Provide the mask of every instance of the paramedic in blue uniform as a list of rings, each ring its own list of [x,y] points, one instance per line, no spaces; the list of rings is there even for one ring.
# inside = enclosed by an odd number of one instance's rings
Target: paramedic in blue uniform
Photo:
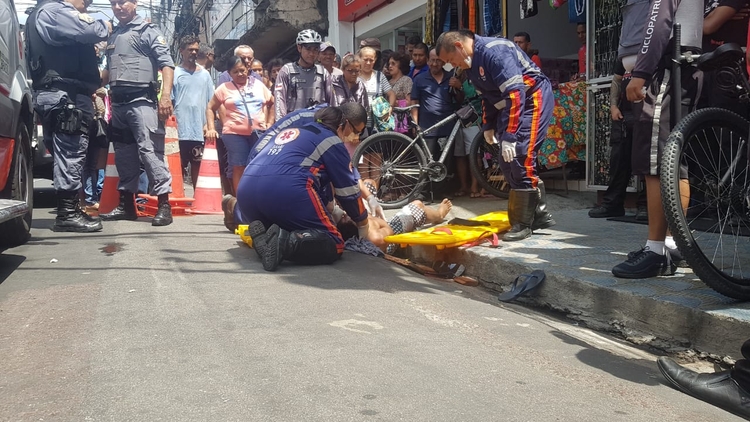
[[[365,127],[367,118],[365,109],[357,103],[348,103],[339,107],[322,108],[316,112],[312,123],[292,124],[274,136],[248,165],[239,184],[234,221],[250,221],[250,232],[254,248],[261,258],[265,270],[273,272],[284,259],[303,264],[330,264],[343,254],[344,242],[327,207],[326,188],[332,184],[333,195],[341,207],[357,225],[363,238],[367,235],[367,212],[361,200],[360,186],[351,165],[351,160],[342,139],[356,139]]]
[[[112,105],[111,136],[115,150],[115,161],[119,177],[120,205],[111,212],[100,216],[106,220],[137,220],[134,197],[137,191],[141,162],[152,186],[152,194],[158,196],[158,210],[152,221],[152,226],[165,226],[172,223],[171,207],[168,201],[172,180],[164,158],[165,135],[164,122],[173,112],[171,98],[174,70],[174,63],[165,39],[155,26],[136,13],[137,0],[110,0],[111,6],[118,24],[108,42],[106,53],[108,66],[103,75],[104,82],[110,84]],[[161,96],[158,100],[158,70],[162,72]]]
[[[502,239],[508,241],[522,240],[530,236],[532,231],[549,227],[556,224],[547,210],[544,187],[537,173],[537,153],[545,137],[554,106],[554,99],[550,82],[537,66],[512,41],[502,38],[480,37],[467,30],[444,32],[437,40],[436,47],[440,59],[466,71],[470,80],[481,95],[483,106],[483,127],[485,139],[490,144],[500,143],[501,157],[500,162],[502,173],[511,187],[508,208],[508,213],[512,228]]]
[[[52,229],[56,231],[79,232],[91,232],[101,230],[102,226],[99,220],[90,217],[81,211],[77,197],[82,185],[82,174],[88,146],[88,124],[92,122],[94,114],[92,95],[101,84],[97,57],[94,46],[98,42],[106,40],[112,28],[110,22],[94,19],[86,13],[86,7],[91,3],[84,0],[51,0],[40,2],[28,18],[26,25],[27,58],[34,91],[34,108],[43,120],[45,143],[54,155],[53,180],[57,198],[57,216]]]

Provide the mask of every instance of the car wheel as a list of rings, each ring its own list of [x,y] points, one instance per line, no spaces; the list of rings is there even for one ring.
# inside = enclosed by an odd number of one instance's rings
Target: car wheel
[[[0,232],[4,234],[0,240],[0,245],[4,247],[11,247],[23,244],[30,238],[30,230],[32,221],[33,203],[33,187],[32,152],[30,146],[31,141],[28,129],[25,125],[21,125],[14,153],[13,163],[11,167],[11,182],[2,196],[6,198],[27,202],[29,211],[24,215],[0,224]]]

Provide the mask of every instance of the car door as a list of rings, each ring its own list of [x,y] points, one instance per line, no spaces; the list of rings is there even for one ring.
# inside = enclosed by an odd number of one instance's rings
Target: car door
[[[15,65],[19,62],[19,57],[14,57],[19,51],[19,29],[14,9],[9,0],[0,0],[0,137],[14,137],[13,129],[18,105],[13,104],[10,97],[10,91],[13,84],[13,78],[16,70]]]

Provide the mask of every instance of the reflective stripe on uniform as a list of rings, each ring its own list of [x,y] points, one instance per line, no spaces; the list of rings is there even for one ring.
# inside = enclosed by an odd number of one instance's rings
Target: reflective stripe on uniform
[[[325,152],[333,146],[337,144],[342,142],[341,139],[336,136],[332,136],[323,140],[316,148],[311,155],[306,158],[301,162],[300,167],[309,167],[319,160]]]
[[[360,189],[358,185],[342,188],[335,188],[334,191],[337,197],[338,196],[351,196],[355,195],[360,192]]]

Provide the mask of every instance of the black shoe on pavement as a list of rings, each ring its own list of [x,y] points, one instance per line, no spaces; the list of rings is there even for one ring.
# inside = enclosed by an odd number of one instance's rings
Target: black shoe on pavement
[[[158,204],[157,212],[152,221],[152,226],[166,226],[172,224],[173,218],[171,211],[171,205],[167,202]]]
[[[227,194],[223,196],[221,204],[224,215],[224,225],[230,232],[234,233],[237,227],[237,225],[234,220],[234,211],[237,201],[237,199],[233,196]]]
[[[57,216],[51,230],[58,232],[73,232],[84,233],[100,231],[103,228],[100,220],[91,220],[80,210],[78,201],[73,197],[66,197],[75,195],[75,193],[60,193],[58,199]]]
[[[646,207],[642,206],[641,206],[637,208],[637,211],[635,215],[635,220],[638,221],[648,221],[648,212]]]
[[[677,267],[668,254],[660,255],[646,248],[642,249],[628,254],[628,259],[624,262],[615,266],[612,270],[613,275],[619,278],[637,279],[644,278],[650,278],[658,276],[674,275]]]
[[[741,388],[731,376],[731,371],[724,371],[713,373],[697,373],[681,366],[668,357],[659,357],[656,362],[660,371],[670,384],[681,391],[703,401],[745,418],[750,418],[750,393]]]
[[[106,221],[127,220],[134,221],[138,219],[135,203],[135,194],[124,191],[120,191],[120,199],[118,207],[108,213],[101,214],[99,215],[101,219]]]
[[[588,211],[589,218],[604,218],[624,216],[625,212],[624,208],[613,209],[602,206],[598,206]]]
[[[261,260],[266,252],[267,248],[267,244],[266,229],[262,222],[258,220],[250,222],[248,229],[248,234],[250,235],[253,244],[252,247],[256,252]]]
[[[666,248],[671,260],[675,265],[676,267],[685,268],[689,268],[689,266],[685,260],[683,256],[679,250],[675,248],[675,249]],[[627,256],[629,260],[633,258],[642,251],[643,251],[643,247],[640,250],[629,252]]]
[[[278,225],[273,224],[266,233],[266,243],[267,247],[265,253],[262,257],[262,262],[264,270],[269,271],[275,271],[283,259],[282,245],[283,239],[281,239],[282,230]]]

